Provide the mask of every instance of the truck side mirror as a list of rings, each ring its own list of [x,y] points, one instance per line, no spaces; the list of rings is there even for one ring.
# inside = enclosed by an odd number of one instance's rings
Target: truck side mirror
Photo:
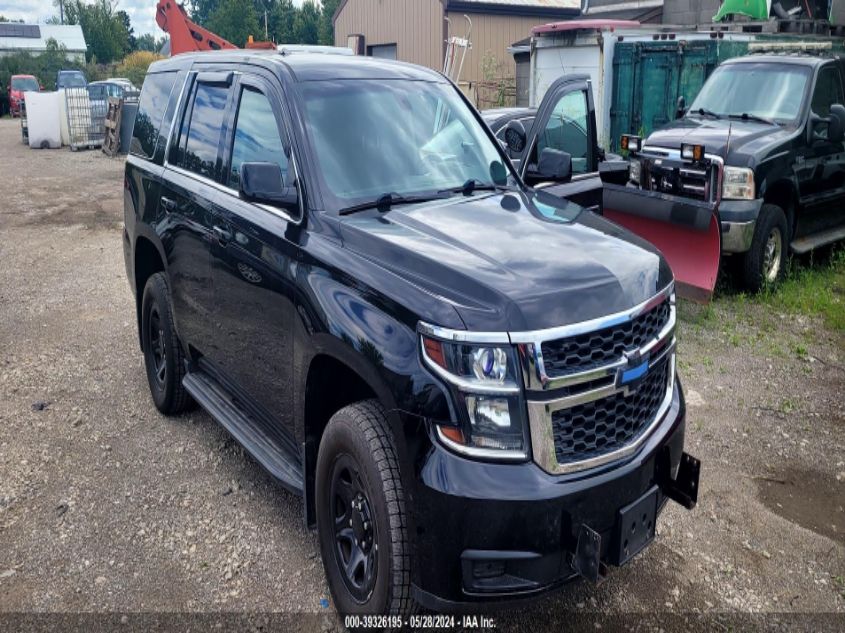
[[[241,198],[251,202],[280,207],[293,214],[298,213],[298,205],[299,199],[296,184],[285,185],[281,168],[278,164],[267,162],[246,162],[241,165],[239,192]]]
[[[675,116],[676,119],[681,119],[685,115],[687,110],[684,96],[679,96],[677,102],[677,106]]]
[[[845,137],[845,107],[841,104],[833,104],[830,109],[830,119],[828,127],[828,140],[833,143],[841,143]]]
[[[506,126],[504,134],[507,147],[513,154],[518,155],[524,151],[527,140],[527,134],[524,126],[520,120],[510,120]]]
[[[558,182],[568,181],[571,177],[572,172],[571,159],[571,154],[563,151],[550,148],[546,148],[541,151],[537,167],[537,176],[543,179],[552,180]]]

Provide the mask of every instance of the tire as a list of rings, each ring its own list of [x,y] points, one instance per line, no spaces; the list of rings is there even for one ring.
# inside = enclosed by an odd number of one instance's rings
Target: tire
[[[775,285],[782,277],[786,266],[789,238],[789,231],[785,213],[780,207],[772,204],[764,204],[758,217],[752,243],[748,252],[743,256],[741,270],[742,284],[748,291],[757,292],[767,286]]]
[[[337,609],[342,615],[373,614],[407,615],[414,610],[410,589],[410,545],[404,494],[395,447],[383,407],[377,401],[367,400],[342,408],[329,421],[320,444],[316,472],[316,506],[318,534],[326,577]],[[350,565],[352,574],[346,572],[346,562],[359,561]]]
[[[141,334],[145,365],[150,391],[155,405],[159,411],[166,415],[174,415],[182,412],[193,406],[193,401],[183,385],[182,380],[185,374],[185,357],[173,324],[172,309],[168,284],[164,273],[156,273],[149,278],[143,290],[141,321]]]

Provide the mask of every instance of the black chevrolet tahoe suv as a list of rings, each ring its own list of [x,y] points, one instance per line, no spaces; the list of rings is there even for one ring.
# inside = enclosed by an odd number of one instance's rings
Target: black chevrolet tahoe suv
[[[726,61],[713,72],[689,107],[679,102],[678,118],[642,140],[634,136],[624,139],[631,147],[629,187],[608,186],[604,192],[605,207],[613,213],[632,214],[703,231],[684,246],[687,254],[700,253],[705,232],[715,212],[717,229],[710,259],[718,266],[720,253],[733,258],[741,282],[752,291],[774,282],[782,275],[787,252],[802,253],[845,237],[845,97],[843,87],[845,64],[841,58],[793,54],[755,54]]]
[[[571,202],[525,187],[490,130],[456,87],[437,73],[411,65],[349,56],[261,51],[228,51],[183,55],[153,64],[144,82],[125,174],[125,266],[136,301],[139,338],[154,404],[164,414],[176,414],[197,402],[285,487],[303,496],[307,525],[317,527],[325,571],[336,607],[343,613],[404,614],[416,605],[442,610],[539,594],[581,575],[598,582],[610,565],[623,565],[654,539],[656,517],[670,498],[691,509],[697,500],[699,462],[683,452],[686,408],[675,368],[676,311],[671,271],[654,248]],[[561,170],[561,156],[550,150],[542,158],[549,171]]]

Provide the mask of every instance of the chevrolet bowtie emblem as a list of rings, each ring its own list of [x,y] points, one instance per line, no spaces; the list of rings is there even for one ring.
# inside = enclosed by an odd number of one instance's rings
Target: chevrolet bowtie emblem
[[[649,362],[648,358],[643,358],[639,350],[624,353],[626,363],[617,370],[616,381],[616,387],[619,388],[630,385],[639,381],[646,375],[649,369]]]

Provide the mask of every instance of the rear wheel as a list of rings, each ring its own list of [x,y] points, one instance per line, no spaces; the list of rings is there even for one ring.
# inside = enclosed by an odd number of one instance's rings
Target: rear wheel
[[[163,273],[156,273],[150,277],[145,286],[142,301],[141,326],[141,335],[146,371],[152,398],[158,410],[167,415],[177,414],[189,408],[194,403],[181,382],[185,373],[185,360],[181,345],[176,334],[173,322],[169,291],[166,278]]]
[[[410,549],[404,493],[394,444],[383,408],[377,401],[364,401],[343,408],[332,417],[321,440],[316,471],[316,504],[318,533],[326,576],[337,610],[342,614],[381,614],[402,615],[411,611],[410,582]]]
[[[788,248],[789,231],[785,213],[780,207],[770,204],[763,204],[757,222],[750,250],[744,255],[742,265],[742,282],[747,289],[754,292],[761,290],[763,287],[776,284],[784,273]]]

